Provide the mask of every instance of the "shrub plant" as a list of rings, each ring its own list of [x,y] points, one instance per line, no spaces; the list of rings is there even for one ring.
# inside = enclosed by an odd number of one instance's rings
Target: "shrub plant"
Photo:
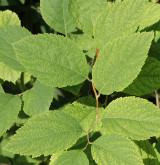
[[[0,13],[0,73],[2,88],[0,94],[0,131],[1,141],[0,145],[1,149],[0,153],[3,158],[9,158],[14,165],[19,163],[14,161],[18,155],[22,155],[20,158],[24,160],[29,164],[72,165],[158,165],[160,158],[160,143],[159,139],[160,135],[160,115],[158,90],[160,87],[160,61],[159,53],[160,47],[159,43],[160,35],[159,31],[160,9],[159,4],[142,0],[129,0],[110,2],[106,0],[40,0],[40,9],[41,15],[45,22],[52,29],[50,33],[32,34],[26,28],[22,27],[18,16],[14,13],[7,10]],[[60,91],[65,93],[70,93],[69,102],[56,108],[54,105],[53,97],[58,97]],[[20,91],[14,94],[4,92],[6,81],[17,85]],[[156,99],[157,105],[154,105]]]

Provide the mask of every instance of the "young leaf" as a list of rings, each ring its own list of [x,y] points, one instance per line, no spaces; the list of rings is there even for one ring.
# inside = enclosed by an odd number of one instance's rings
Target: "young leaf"
[[[116,135],[112,135],[108,136],[102,136],[95,141],[92,146],[92,154],[94,159],[98,165],[143,165],[143,163],[137,146],[130,140],[124,137],[123,137]]]
[[[159,88],[160,88],[160,61],[155,58],[151,57],[149,57],[146,62],[142,69],[142,70],[138,76],[133,82],[133,83],[128,86],[124,91],[126,93],[133,95],[140,96],[151,93],[155,90]]]
[[[77,150],[70,150],[72,151],[67,151],[60,154],[61,155],[56,154],[58,155],[53,155],[51,159],[50,165],[83,165],[81,164],[85,165],[89,165],[89,162],[86,156],[83,151]]]
[[[146,100],[140,98],[132,97],[127,97],[125,98],[120,98],[112,102],[106,109],[106,111],[103,119],[102,120],[102,125],[103,127],[102,132],[106,134],[118,134],[129,137],[135,140],[144,140],[149,138],[153,136],[159,136],[160,134],[160,112],[158,108],[154,105]]]
[[[2,136],[7,130],[8,129],[12,126],[17,119],[18,114],[21,109],[21,101],[19,97],[17,96],[13,96],[8,94],[0,93],[0,122],[1,120],[0,129],[0,136]]]
[[[25,92],[23,96],[24,105],[24,109],[23,109],[26,114],[30,116],[38,114],[44,112],[44,111],[48,111],[52,100],[53,99],[54,89],[44,85],[38,82],[36,82],[34,86],[31,90]]]
[[[136,33],[128,36],[119,37],[121,38],[117,39],[116,39],[111,42],[107,43],[103,50],[101,51],[100,52],[95,64],[93,68],[93,83],[94,81],[96,87],[99,91],[99,92],[103,94],[107,94],[107,95],[112,93],[115,91],[121,91],[126,87],[136,78],[142,67],[147,57],[147,54],[150,47],[153,36],[151,33]]]
[[[79,84],[85,80],[87,78],[89,70],[89,66],[87,64],[85,57],[81,51],[75,43],[67,38],[61,36],[57,36],[50,34],[42,34],[44,35],[40,35],[28,37],[14,44],[14,49],[16,53],[18,61],[24,66],[27,71],[37,77],[38,77],[39,81],[40,81],[45,84],[52,87],[64,87]]]
[[[15,13],[11,11],[7,10],[5,11],[0,11],[0,27],[4,27],[12,25],[19,25],[20,27],[20,23],[21,24],[19,19],[16,13]]]
[[[72,1],[70,0],[40,0],[40,5],[42,16],[47,23],[49,25],[54,29],[59,32],[66,34],[75,30],[75,25],[76,27],[75,21],[72,15],[70,10],[70,6]]]
[[[37,115],[28,120],[28,121],[23,127],[18,130],[16,135],[12,137],[10,141],[7,145],[6,148],[11,152],[23,155],[31,155],[35,157],[42,155],[48,155],[65,150],[72,146],[78,139],[81,135],[82,134],[82,130],[78,122],[73,118],[66,114],[62,112],[54,111],[55,112],[50,112],[42,113],[39,115]]]
[[[0,28],[0,61],[7,65],[8,66],[16,70],[23,70],[23,68],[17,60],[13,50],[13,48],[11,44],[25,37],[30,35],[31,34],[27,29],[17,26],[8,26],[4,28]]]

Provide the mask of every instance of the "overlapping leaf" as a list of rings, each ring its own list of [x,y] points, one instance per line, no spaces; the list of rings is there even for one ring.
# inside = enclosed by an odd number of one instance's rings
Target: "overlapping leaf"
[[[105,116],[104,114],[104,119],[102,120],[103,130],[102,132],[106,134],[118,134],[129,137],[136,140],[142,140],[147,139],[153,136],[159,136],[160,134],[160,112],[156,106],[146,100],[140,98],[132,97],[128,97],[124,98],[120,98],[112,102],[106,109]]]
[[[104,0],[94,0],[90,1],[82,0],[72,0],[71,6],[71,10],[76,20],[78,28],[82,29],[83,31],[91,36],[94,36],[96,25],[97,22],[99,17],[106,5],[106,1]]]
[[[123,2],[119,3],[107,3],[107,7],[106,8],[99,18],[96,25],[95,30],[95,38],[97,42],[97,45],[100,49],[105,44],[110,41],[114,39],[127,34],[134,33],[139,28],[143,28],[145,27],[153,24],[160,20],[159,16],[160,14],[160,5],[147,2],[148,1],[140,0],[124,0]]]
[[[133,82],[133,83],[128,86],[124,91],[125,92],[134,95],[141,96],[147,94],[148,94],[159,88],[160,88],[160,61],[154,58],[150,57],[149,57],[146,62],[142,70],[138,76]]]
[[[15,123],[13,122],[16,122],[18,114],[21,109],[21,102],[19,97],[17,96],[13,96],[8,94],[0,93],[0,122],[1,120],[0,129],[0,136],[2,136],[7,130],[8,129]]]
[[[83,97],[79,100],[78,100],[75,102],[71,104],[67,105],[64,107],[62,109],[63,112],[71,116],[77,120],[80,124],[85,134],[90,130],[90,131],[96,129],[95,118],[96,120],[96,113],[95,100],[90,97]],[[91,102],[89,103],[93,105],[87,105],[87,102]],[[102,108],[100,108],[100,113],[102,113]]]
[[[75,25],[76,27],[75,21],[70,10],[71,0],[41,0],[40,2],[42,15],[45,21],[54,29],[59,32],[66,34],[75,30]]]
[[[136,143],[138,146],[141,153],[143,159],[144,165],[159,165],[158,159],[155,151],[154,150],[153,146],[151,145],[149,141],[137,141]]]
[[[77,150],[70,150],[72,151],[67,151],[62,153],[58,155],[53,155],[51,160],[50,165],[83,165],[81,164],[85,165],[89,165],[89,162],[86,156],[83,151]]]
[[[39,82],[40,81],[45,84],[52,87],[62,87],[75,85],[80,83],[87,79],[89,70],[85,57],[81,51],[75,43],[67,38],[65,38],[61,36],[57,36],[50,34],[46,34],[44,35],[40,35],[28,37],[14,44],[14,49],[16,53],[18,61],[23,65],[28,72],[39,78]]]
[[[8,10],[4,10],[6,11],[0,11],[0,27],[3,27],[13,25],[20,25],[21,24],[19,19],[16,13],[13,12]]]
[[[19,79],[17,78],[20,78],[21,73],[18,71],[16,71],[12,69],[6,65],[2,62],[0,62],[0,78],[4,80],[5,82],[5,80],[9,81],[14,82],[17,80]]]
[[[35,115],[41,113],[45,111],[48,111],[52,100],[53,99],[54,89],[53,89],[38,82],[36,82],[36,83],[32,89],[24,93],[23,97],[24,105],[23,109],[25,113],[29,115],[30,116]]]
[[[8,27],[0,28],[0,61],[7,65],[8,66],[14,69],[23,70],[23,68],[17,60],[17,59],[13,50],[13,48],[11,44],[25,37],[30,35],[30,32],[24,28],[23,28],[19,26],[6,26]]]
[[[29,120],[23,127],[18,130],[16,135],[12,137],[10,141],[7,145],[6,148],[11,152],[24,155],[31,155],[34,157],[41,155],[48,155],[61,151],[65,150],[72,146],[78,139],[81,136],[82,130],[78,122],[73,118],[66,114],[62,112],[54,111],[56,112],[50,112],[42,113],[39,115],[37,115]]]
[[[112,136],[103,136],[99,138],[93,143],[92,148],[92,153],[93,157],[98,165],[143,165],[142,159],[141,158],[139,150],[138,152],[138,147],[130,140],[126,138],[120,136],[114,135],[110,135]]]
[[[112,42],[107,43],[103,50],[101,51],[100,52],[95,64],[93,68],[93,83],[94,81],[96,87],[99,91],[101,93],[106,94],[110,94],[114,92],[115,91],[121,91],[125,88],[136,78],[140,71],[147,57],[147,54],[150,47],[153,36],[151,33],[137,33],[135,34],[121,37],[121,38],[113,40]]]

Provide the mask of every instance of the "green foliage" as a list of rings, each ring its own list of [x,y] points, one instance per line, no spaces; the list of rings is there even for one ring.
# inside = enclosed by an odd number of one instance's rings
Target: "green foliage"
[[[38,82],[36,82],[36,83],[32,89],[28,91],[26,91],[23,95],[24,106],[23,109],[26,114],[30,116],[38,114],[45,111],[48,111],[49,109],[50,104],[53,98],[54,91],[55,90],[51,88],[41,84]]]
[[[100,53],[95,64],[93,68],[93,80],[96,86],[100,93],[106,94],[108,95],[114,92],[115,91],[121,91],[126,87],[136,78],[142,67],[146,58],[147,58],[147,53],[150,47],[151,42],[153,37],[152,34],[148,33],[136,33],[136,34],[124,36],[114,40],[113,41],[106,44]],[[127,63],[125,60],[123,59],[127,59]],[[133,53],[134,51],[134,56],[132,55]],[[114,70],[114,72],[110,71]],[[124,74],[125,71],[125,76]]]
[[[19,129],[16,135],[12,137],[8,144],[6,146],[9,151],[19,154],[26,155],[31,155],[35,157],[44,154],[42,155],[47,155],[64,150],[72,146],[81,135],[82,133],[82,129],[79,124],[75,119],[68,115],[63,113],[64,112],[60,112],[54,111],[56,112],[46,112],[36,116],[30,119],[23,127]],[[29,144],[33,141],[32,145]]]
[[[12,45],[14,45],[14,49],[17,56],[18,61],[24,66],[27,71],[35,76],[43,83],[49,86],[54,87],[64,87],[69,86],[76,85],[84,81],[87,77],[89,68],[86,61],[85,57],[75,43],[69,39],[62,36],[55,35],[49,34],[43,34],[35,36],[27,37],[20,41]],[[29,62],[27,61],[32,60]]]
[[[73,1],[69,0],[41,0],[41,9],[42,15],[45,21],[53,28],[57,31],[63,33],[67,35],[70,32],[74,31],[76,26],[75,21],[73,17],[70,9],[71,3]]]
[[[128,164],[133,165],[137,164],[138,165],[143,165],[142,158],[141,160],[140,153],[137,148],[136,146],[132,141],[126,138],[116,135],[113,135],[109,136],[103,136],[101,137],[93,143],[92,150],[93,157],[96,161],[97,164],[110,164],[115,165],[119,164],[120,165],[124,165]]]
[[[7,94],[0,93],[0,119],[1,123],[0,128],[0,136],[1,136],[16,122],[17,118],[17,116],[19,112],[21,109],[21,105],[20,98],[18,96],[14,96]]]
[[[30,1],[18,0],[14,2],[10,1],[5,2],[0,1],[0,7],[10,8],[18,13],[18,15],[10,10],[0,11],[0,122],[0,164],[6,163],[16,165],[20,164],[27,165],[82,165],[160,165],[160,151],[159,147],[160,131],[160,113],[159,109],[160,105],[159,95],[160,83],[160,60],[159,56],[160,44],[160,5],[146,0],[98,0],[87,1],[85,0],[39,0]],[[31,19],[27,25],[28,18]],[[26,29],[31,29],[31,33]]]
[[[124,98],[120,98],[114,101],[110,104],[108,106],[106,109],[106,112],[103,119],[102,120],[102,128],[104,133],[109,134],[117,134],[129,137],[135,140],[143,140],[153,136],[160,136],[160,112],[156,106],[149,102],[145,100],[139,98],[133,97],[128,97]]]
[[[72,151],[67,151],[62,153],[58,155],[53,155],[53,157],[52,157],[50,165],[69,165],[74,164],[79,165],[83,164],[84,165],[89,165],[89,162],[86,156],[82,151],[78,150],[70,150]]]
[[[4,27],[10,25],[20,25],[20,21],[18,17],[15,13],[8,10],[4,11],[1,11],[0,14],[0,27]]]
[[[125,92],[133,95],[140,96],[151,93],[156,89],[158,89],[160,86],[160,61],[155,58],[151,57],[149,57],[146,62],[137,78],[133,81],[133,83],[128,86],[124,91]]]

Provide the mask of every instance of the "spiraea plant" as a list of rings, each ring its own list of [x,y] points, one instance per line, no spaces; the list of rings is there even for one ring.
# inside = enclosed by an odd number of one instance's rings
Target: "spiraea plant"
[[[0,13],[0,75],[2,88],[0,94],[0,134],[1,138],[0,149],[0,157],[7,158],[11,164],[19,165],[15,161],[16,157],[19,157],[27,162],[20,164],[36,165],[40,164],[59,165],[160,165],[160,111],[159,106],[160,70],[160,4],[143,0],[127,0],[110,2],[106,0],[41,0],[39,11],[43,19],[50,28],[50,32],[38,34],[34,35],[25,28],[21,26],[20,20],[16,14],[7,10]],[[6,82],[11,82],[20,89],[17,93],[4,91]],[[61,96],[61,101],[67,97],[67,101],[59,106],[53,106],[59,101]],[[53,98],[57,98],[56,102]]]

